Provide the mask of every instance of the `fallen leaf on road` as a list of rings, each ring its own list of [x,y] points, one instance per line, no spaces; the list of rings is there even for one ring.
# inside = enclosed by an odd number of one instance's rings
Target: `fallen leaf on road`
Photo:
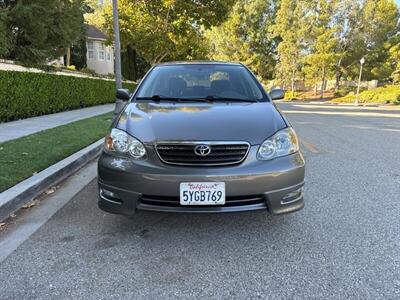
[[[46,193],[44,194],[48,194],[46,195],[54,193],[56,191],[57,187],[52,187],[44,192]]]
[[[30,208],[38,204],[39,202],[38,200],[34,200],[28,203],[21,207],[24,209]]]
[[[4,222],[2,223],[0,223],[0,228],[4,226],[6,223]]]

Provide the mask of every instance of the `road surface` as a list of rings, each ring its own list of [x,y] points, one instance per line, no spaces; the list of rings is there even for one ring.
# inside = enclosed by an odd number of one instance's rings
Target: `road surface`
[[[96,181],[91,182],[21,245],[0,263],[0,299],[167,299],[200,298],[211,299],[260,298],[379,299],[400,299],[400,111],[377,108],[361,109],[348,106],[329,106],[317,104],[278,104],[300,136],[302,150],[307,161],[306,182],[306,207],[300,212],[282,216],[271,216],[264,212],[216,215],[192,215],[140,212],[133,219],[107,214],[96,208]],[[6,240],[14,225],[0,233],[0,239]]]

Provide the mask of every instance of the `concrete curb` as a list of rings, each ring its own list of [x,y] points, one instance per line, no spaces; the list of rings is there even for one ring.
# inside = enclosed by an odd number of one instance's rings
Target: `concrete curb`
[[[41,194],[49,188],[57,184],[74,173],[99,155],[102,149],[103,139],[100,140],[77,152],[57,163],[21,182],[0,194],[0,221],[1,221]]]

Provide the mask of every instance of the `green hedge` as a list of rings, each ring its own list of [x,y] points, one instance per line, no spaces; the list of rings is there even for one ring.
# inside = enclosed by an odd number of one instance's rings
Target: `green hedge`
[[[68,76],[43,73],[36,73],[9,71],[0,71],[0,122],[8,121],[36,116],[64,111],[108,103],[115,101],[115,82],[106,80]],[[123,86],[132,90],[136,87],[131,83],[127,83]]]

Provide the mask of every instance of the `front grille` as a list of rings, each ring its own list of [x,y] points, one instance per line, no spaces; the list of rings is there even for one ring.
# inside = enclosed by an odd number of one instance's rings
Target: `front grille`
[[[227,196],[226,198],[225,205],[212,205],[190,206],[193,207],[214,207],[218,206],[229,207],[250,205],[257,204],[261,204],[265,203],[263,195],[247,195],[245,196]],[[141,204],[156,206],[171,207],[181,207],[179,197],[169,196],[142,195],[140,200]]]
[[[238,164],[244,160],[249,150],[249,144],[244,142],[226,143],[214,143],[161,143],[156,145],[157,153],[162,161],[169,164],[184,165],[194,165],[201,166]],[[204,145],[209,146],[211,151],[207,155],[201,156],[195,153],[195,148],[200,145]]]

